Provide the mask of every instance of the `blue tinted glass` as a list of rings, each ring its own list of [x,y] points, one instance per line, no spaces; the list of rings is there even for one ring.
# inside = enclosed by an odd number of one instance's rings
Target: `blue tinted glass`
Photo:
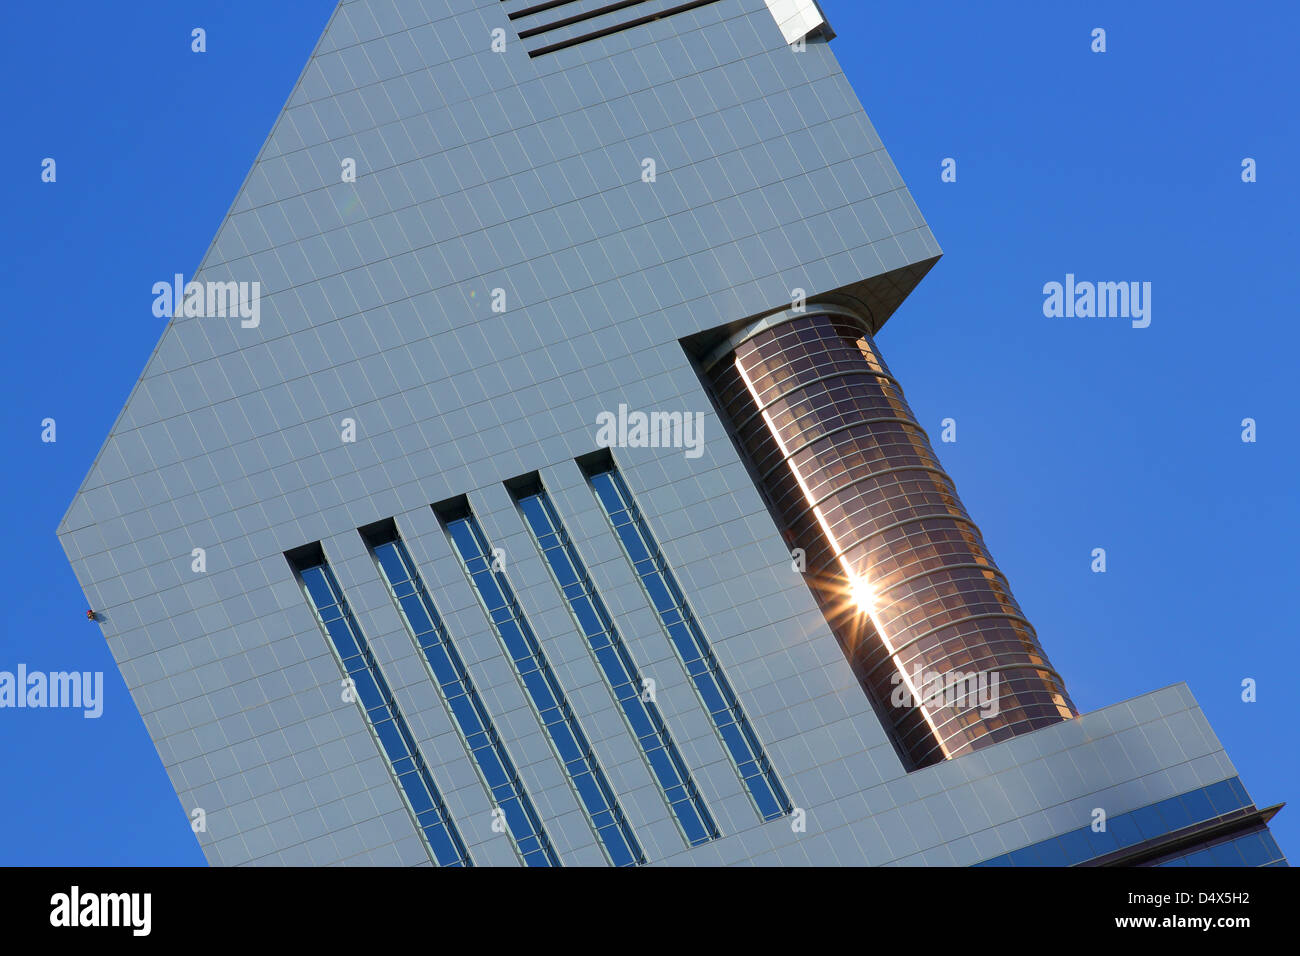
[[[1252,805],[1252,802],[1242,783],[1238,777],[1232,777],[1226,781],[1234,797],[1236,807],[1240,808]]]
[[[1129,819],[1138,829],[1145,841],[1162,836],[1170,830],[1166,825],[1157,807],[1153,805],[1133,811],[1126,815]]]
[[[1277,844],[1271,833],[1265,832],[1259,834],[1260,839],[1269,854],[1271,859],[1281,861],[1285,864],[1285,859],[1284,855]]]
[[[1058,851],[1071,864],[1096,858],[1207,820],[1229,810],[1215,810],[1214,805],[1238,809],[1251,803],[1237,777],[1110,818],[1108,830],[1099,833],[1085,827],[975,865],[1053,865]],[[1179,856],[1157,864],[1161,866],[1264,866],[1287,863],[1266,829],[1211,847],[1192,848]],[[1227,851],[1218,848],[1228,844],[1232,846]]]
[[[1120,845],[1114,834],[1108,829],[1100,832],[1094,831],[1090,826],[1083,831],[1092,849],[1091,858],[1105,855],[1120,849]]]
[[[1201,822],[1217,815],[1207,795],[1202,788],[1182,795],[1180,799],[1185,807],[1192,822]]]
[[[588,577],[584,564],[562,527],[559,516],[543,491],[519,499],[520,509],[539,549],[561,586],[568,605],[641,748],[643,754],[690,845],[706,842],[718,833],[655,704],[641,698],[642,679],[606,609]],[[674,806],[668,790],[680,784],[685,788],[685,800]],[[572,583],[572,590],[562,587]]]
[[[1036,866],[1065,866],[1065,857],[1059,846],[1058,842],[1053,838],[1039,843],[1027,848],[1034,860]]]
[[[372,550],[417,648],[421,650],[470,756],[495,801],[503,811],[509,835],[526,866],[555,866],[560,865],[538,816],[487,713],[404,544],[396,537],[374,546]]]
[[[1006,855],[1009,865],[1021,867],[1034,866],[1039,866],[1039,856],[1032,846],[1019,849]]]
[[[1235,842],[1245,865],[1255,867],[1262,866],[1277,858],[1268,845],[1272,839],[1265,833],[1252,833],[1238,838]]]
[[[1236,841],[1229,841],[1209,848],[1212,865],[1222,867],[1238,867],[1244,865],[1241,855],[1236,846]]]
[[[328,619],[337,615],[336,607],[338,602],[335,594],[326,575],[326,570],[324,566],[318,566],[304,570],[301,574],[302,580],[308,591],[310,599],[323,618]]]
[[[416,821],[434,860],[443,866],[468,866],[471,861],[419,751],[359,628],[356,623],[328,564],[322,563],[299,571],[305,591],[317,614],[345,675],[354,681],[358,700],[380,745],[380,750],[398,781],[401,792]]]
[[[1156,805],[1164,822],[1167,831],[1175,831],[1186,827],[1196,822],[1187,806],[1183,803],[1179,797],[1174,797],[1160,802]]]
[[[761,817],[766,821],[789,813],[793,808],[736,698],[709,649],[707,640],[690,612],[672,574],[620,475],[612,466],[588,478],[626,554],[704,706],[710,713],[716,730]]]
[[[1065,865],[1074,865],[1092,858],[1097,855],[1094,851],[1093,844],[1087,835],[1091,832],[1090,828],[1068,832],[1058,837],[1057,842],[1062,852]]]
[[[1119,848],[1124,848],[1141,842],[1144,838],[1142,833],[1130,814],[1122,814],[1111,818],[1108,822],[1108,828],[1114,837]]]
[[[1232,780],[1224,780],[1205,788],[1205,793],[1214,808],[1216,815],[1227,813],[1239,808],[1244,805],[1231,785]]]
[[[474,516],[469,515],[446,522],[449,537],[463,563],[476,595],[487,613],[525,691],[537,713],[552,746],[570,780],[603,848],[615,865],[634,865],[644,861],[642,851],[598,764],[554,674],[503,573],[492,565],[491,549]]]

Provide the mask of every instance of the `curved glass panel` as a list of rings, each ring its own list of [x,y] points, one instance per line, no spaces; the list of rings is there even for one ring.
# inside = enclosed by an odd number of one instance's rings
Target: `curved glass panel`
[[[841,645],[908,765],[916,768],[1075,716],[1077,712],[1024,616],[872,339],[858,322],[839,314],[817,312],[809,305],[809,313],[758,329],[706,373],[720,411],[790,545],[806,552],[807,579]]]

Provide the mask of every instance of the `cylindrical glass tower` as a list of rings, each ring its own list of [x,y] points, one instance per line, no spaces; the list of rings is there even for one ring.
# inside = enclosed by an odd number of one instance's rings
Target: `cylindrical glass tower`
[[[1078,715],[1059,676],[1053,669],[941,465],[874,344],[866,320],[839,306],[809,304],[804,311],[765,317],[731,337],[704,360],[704,372],[725,421],[792,549],[802,549],[809,583],[859,679],[889,729],[905,763],[913,769]]]

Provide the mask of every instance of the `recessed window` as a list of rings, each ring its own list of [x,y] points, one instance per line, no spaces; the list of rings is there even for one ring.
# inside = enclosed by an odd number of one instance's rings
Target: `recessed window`
[[[556,755],[610,861],[617,866],[634,865],[644,862],[643,853],[540,645],[466,500],[434,506],[475,592],[515,670],[516,676],[533,706]]]
[[[768,821],[788,814],[793,808],[742,708],[719,665],[702,630],[683,595],[655,540],[611,458],[605,455],[579,461],[665,631],[761,817]]]
[[[393,521],[363,530],[362,535],[376,561],[407,629],[423,658],[474,765],[504,821],[508,833],[524,864],[530,866],[556,866],[560,864],[532,803],[461,658]]]
[[[368,725],[433,858],[441,866],[470,866],[472,861],[447,810],[411,732],[355,618],[318,543],[285,555],[299,580],[358,706],[362,709]]]
[[[717,829],[668,730],[653,697],[653,688],[644,682],[609,613],[588,576],[585,567],[540,481],[534,478],[511,489],[534,540],[547,563],[573,617],[639,745],[642,754],[689,845],[694,847],[717,837]]]

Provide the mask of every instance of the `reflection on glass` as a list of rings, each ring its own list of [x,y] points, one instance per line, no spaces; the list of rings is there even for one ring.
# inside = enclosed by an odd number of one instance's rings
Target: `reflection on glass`
[[[370,727],[435,860],[442,866],[465,866],[472,865],[467,851],[448,813],[406,722],[399,709],[360,629],[357,625],[329,565],[323,561],[298,570],[300,580],[345,675],[350,680]]]
[[[495,807],[501,811],[509,836],[526,866],[559,866],[558,860],[529,797],[500,738],[402,540],[394,528],[380,539],[369,543],[408,630],[420,650],[476,768],[489,791]]]
[[[762,819],[769,820],[789,814],[793,809],[763,749],[663,556],[620,474],[610,460],[587,474],[624,550],[661,621],[662,626],[694,686]]]
[[[805,550],[808,582],[861,682],[883,716],[906,763],[915,768],[1075,716],[1075,710],[969,515],[863,324],[837,311],[823,313],[810,306],[808,313],[760,328],[707,370],[708,381],[738,447],[748,461],[791,548]]]
[[[444,516],[446,531],[499,638],[563,768],[605,852],[616,867],[644,863],[642,851],[540,645],[520,607],[503,572],[495,566],[490,547],[474,515],[465,512],[452,517]]]
[[[548,495],[539,485],[516,497],[532,536],[551,570],[569,608],[636,739],[645,760],[690,846],[705,844],[719,834],[654,700],[644,692],[644,683],[605,606],[588,577],[586,569],[562,525]]]

